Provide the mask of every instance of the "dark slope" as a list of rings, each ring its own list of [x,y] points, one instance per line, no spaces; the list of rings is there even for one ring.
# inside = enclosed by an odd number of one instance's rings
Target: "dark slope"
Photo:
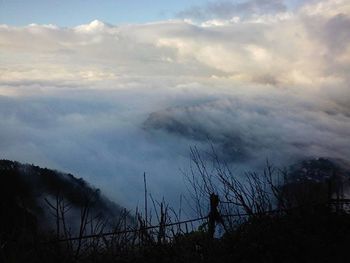
[[[6,160],[0,160],[0,219],[1,233],[7,233],[17,237],[19,233],[15,234],[15,232],[28,230],[33,231],[38,228],[45,229],[54,229],[54,224],[55,216],[47,201],[52,205],[56,205],[57,197],[71,207],[70,208],[67,218],[73,226],[78,224],[80,219],[80,213],[83,208],[88,205],[90,215],[94,217],[98,216],[109,221],[112,225],[114,221],[123,213],[124,209],[120,206],[104,197],[99,190],[91,186],[85,180],[76,178],[71,174],[67,174],[45,168],[41,168],[37,166]],[[128,220],[132,220],[131,216]]]

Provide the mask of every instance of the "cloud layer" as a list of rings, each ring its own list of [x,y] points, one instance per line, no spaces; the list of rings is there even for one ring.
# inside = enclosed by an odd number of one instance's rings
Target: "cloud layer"
[[[195,15],[187,11],[182,14],[186,19],[143,24],[116,26],[97,21],[71,28],[33,24],[23,27],[0,26],[0,124],[0,157],[39,164],[78,174],[100,187],[124,205],[134,206],[141,197],[143,170],[148,173],[152,191],[159,195],[167,195],[173,199],[183,189],[180,169],[188,167],[188,146],[197,145],[206,149],[208,137],[222,153],[222,157],[243,169],[259,166],[259,162],[269,158],[275,163],[284,165],[303,157],[331,156],[350,162],[350,76],[350,5],[348,1],[321,1],[305,4],[294,12],[289,12],[281,1],[250,1],[238,4],[223,2],[198,8],[202,20],[194,22]]]
[[[248,18],[247,17],[262,15],[273,14],[284,12],[287,10],[287,7],[283,0],[249,0],[241,2],[227,1],[223,1],[209,2],[204,6],[194,6],[190,8],[179,13],[178,16],[187,18],[189,17],[201,20],[218,18],[225,19],[231,19],[234,17]]]

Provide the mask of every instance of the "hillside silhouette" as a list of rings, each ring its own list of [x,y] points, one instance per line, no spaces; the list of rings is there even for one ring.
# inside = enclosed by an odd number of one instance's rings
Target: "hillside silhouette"
[[[0,239],[1,245],[1,262],[344,262],[348,257],[347,247],[350,243],[350,221],[348,191],[350,184],[350,172],[339,163],[325,159],[313,159],[300,162],[284,170],[276,169],[267,163],[266,169],[260,174],[248,173],[243,176],[234,175],[225,165],[217,161],[210,170],[202,170],[203,166],[197,166],[188,177],[188,183],[192,192],[193,203],[197,205],[198,219],[181,221],[175,211],[164,202],[153,201],[156,221],[139,212],[133,217],[126,213],[124,209],[105,198],[100,192],[82,179],[77,179],[72,175],[34,166],[6,160],[0,161],[1,195]],[[192,160],[194,167],[201,163],[202,158],[197,150],[192,150]],[[76,215],[69,218],[69,212]]]
[[[56,231],[55,212],[53,208],[59,202],[71,215],[66,218],[71,226],[70,230],[72,234],[76,232],[75,225],[79,224],[79,216],[81,209],[88,205],[91,216],[112,220],[121,215],[125,209],[103,196],[99,189],[94,188],[81,178],[77,178],[72,175],[32,165],[6,160],[0,160],[0,210],[2,215],[0,218],[0,224],[2,239],[18,239],[23,235],[36,235],[38,231],[45,232]],[[127,219],[131,222],[133,219],[130,217]]]

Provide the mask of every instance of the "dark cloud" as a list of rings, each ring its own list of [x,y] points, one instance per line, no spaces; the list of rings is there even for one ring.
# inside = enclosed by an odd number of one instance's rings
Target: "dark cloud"
[[[288,103],[282,103],[286,97],[270,100],[266,95],[258,99],[223,99],[209,103],[186,107],[176,107],[151,114],[144,124],[146,130],[161,130],[174,136],[188,138],[203,144],[213,143],[223,159],[229,162],[238,162],[242,163],[269,157],[278,162],[287,163],[294,159],[320,156],[327,157],[331,156],[342,159],[350,154],[350,145],[345,141],[350,134],[347,129],[350,118],[337,110],[330,117],[329,112],[320,112],[320,108],[315,104],[299,101],[296,109]],[[331,122],[328,118],[332,118]]]
[[[224,1],[210,2],[204,6],[194,6],[177,14],[179,17],[199,19],[201,20],[216,19],[230,19],[236,16],[241,17],[248,17],[254,15],[269,14],[273,14],[286,11],[287,8],[283,0],[251,0],[247,1],[240,2],[234,1]]]
[[[347,48],[348,44],[350,41],[350,17],[344,14],[338,14],[327,21],[325,25],[324,34],[325,41],[327,42],[329,47],[332,51],[337,53],[339,52],[343,52],[345,48]]]
[[[205,122],[199,118],[203,117],[197,111],[209,111],[210,104],[206,104],[202,105],[185,107],[177,107],[157,112],[151,113],[142,126],[146,131],[151,132],[154,130],[162,130],[173,135],[186,138],[193,141],[196,144],[208,144],[206,145],[214,144],[219,154],[224,160],[233,161],[243,161],[252,157],[248,154],[247,147],[238,131],[235,131],[233,126],[229,131],[220,129],[216,130],[211,127],[210,124],[217,125],[214,123],[210,123],[213,121],[220,125],[221,120],[215,117]],[[212,109],[215,110],[215,106],[214,104]],[[207,117],[213,117],[208,115]]]

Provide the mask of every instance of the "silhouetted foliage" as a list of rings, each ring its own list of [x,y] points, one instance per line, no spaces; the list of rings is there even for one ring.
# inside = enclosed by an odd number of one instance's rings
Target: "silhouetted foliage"
[[[214,155],[213,167],[209,168],[197,150],[193,149],[193,168],[187,177],[192,188],[193,207],[200,218],[200,223],[188,229],[188,224],[180,226],[180,220],[176,212],[165,201],[159,202],[152,200],[157,226],[149,226],[152,220],[136,213],[137,221],[127,225],[128,213],[115,222],[115,230],[109,235],[101,235],[106,229],[106,222],[103,217],[94,217],[91,212],[94,206],[103,206],[103,199],[100,193],[83,181],[72,176],[37,167],[9,161],[0,161],[1,194],[0,243],[1,248],[0,261],[5,262],[273,262],[345,262],[348,257],[347,247],[350,243],[350,215],[347,210],[346,203],[350,175],[348,171],[331,161],[324,159],[308,160],[293,166],[288,170],[279,170],[267,163],[266,168],[261,174],[251,173],[236,175]],[[55,231],[41,231],[40,214],[49,212],[57,219],[60,228]],[[69,223],[65,220],[71,205],[79,208],[79,230],[75,236],[69,230]],[[213,210],[215,215],[211,221],[221,225],[224,231],[212,237],[213,226],[209,226]],[[48,194],[52,196],[44,207],[38,200]]]

